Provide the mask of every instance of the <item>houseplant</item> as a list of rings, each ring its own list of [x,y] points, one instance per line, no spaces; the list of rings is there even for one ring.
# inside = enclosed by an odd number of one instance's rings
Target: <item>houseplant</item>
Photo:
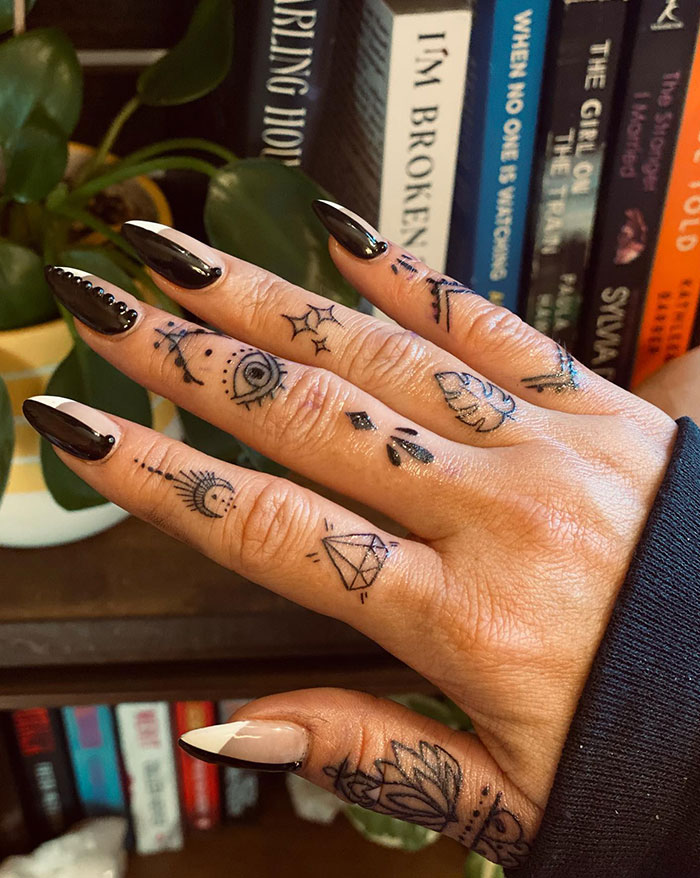
[[[93,152],[70,146],[70,137],[81,111],[82,75],[74,49],[61,30],[44,29],[15,34],[0,45],[0,157],[0,498],[14,460],[27,457],[28,436],[18,414],[22,396],[41,391],[74,398],[150,426],[153,414],[146,392],[96,356],[77,336],[71,317],[60,311],[43,278],[43,264],[65,264],[89,271],[175,312],[178,308],[161,294],[118,231],[119,221],[143,216],[143,200],[125,197],[124,185],[151,188],[152,202],[158,201],[157,190],[143,176],[173,169],[188,169],[206,175],[210,181],[204,220],[213,245],[251,260],[308,287],[353,303],[356,297],[340,279],[327,254],[324,234],[309,210],[310,200],[323,194],[300,172],[266,160],[239,160],[226,148],[200,138],[178,138],[151,144],[116,159],[120,130],[144,107],[177,105],[198,99],[220,84],[232,63],[233,0],[199,0],[184,38],[139,77],[136,94],[120,110]],[[42,442],[40,479],[36,472],[25,485],[15,474],[0,510],[0,543],[34,545],[73,539],[109,525],[119,513],[110,513],[105,500],[71,473]],[[202,449],[248,465],[267,466],[267,462],[229,437],[187,414],[183,418],[186,438]],[[52,499],[39,506],[26,496],[18,506],[17,496],[43,492],[44,483]],[[12,24],[8,0],[0,0],[0,27]],[[2,381],[2,372],[12,372],[18,382],[8,390]],[[55,370],[46,358],[49,347],[61,357]],[[64,522],[51,533],[47,523],[52,516]],[[152,205],[157,219],[167,223],[169,218]],[[16,354],[39,349],[25,361]]]

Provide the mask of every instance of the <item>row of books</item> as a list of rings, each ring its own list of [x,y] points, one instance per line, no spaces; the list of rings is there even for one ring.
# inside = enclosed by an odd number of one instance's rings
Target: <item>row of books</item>
[[[13,853],[61,834],[82,818],[121,814],[130,818],[130,844],[138,854],[181,849],[185,830],[208,830],[226,818],[235,820],[250,812],[258,801],[258,778],[254,772],[228,767],[223,769],[192,758],[176,746],[177,738],[186,731],[226,720],[244,701],[231,700],[219,702],[201,701],[121,703],[114,708],[104,705],[20,709],[2,715],[4,752],[1,837],[2,850]]]
[[[690,345],[700,297],[700,4],[694,0],[435,0],[431,3],[390,0],[255,0],[245,34],[247,57],[241,91],[247,97],[237,147],[243,155],[262,154],[302,167],[337,198],[420,258],[523,316],[605,377],[622,385],[635,384]]]

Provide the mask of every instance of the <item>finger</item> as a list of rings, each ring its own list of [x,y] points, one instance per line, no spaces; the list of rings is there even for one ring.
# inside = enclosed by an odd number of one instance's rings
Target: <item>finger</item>
[[[683,355],[668,362],[635,388],[635,393],[645,400],[661,409],[674,419],[687,415],[700,424],[700,347],[696,347]]]
[[[376,508],[426,539],[453,532],[459,492],[456,485],[476,463],[468,458],[478,451],[449,441],[405,419],[363,391],[327,371],[283,360],[150,307],[107,283],[95,288],[89,278],[56,268],[47,274],[61,301],[92,330],[79,325],[79,332],[91,347],[134,380],[223,429],[233,433],[244,442],[295,471]],[[425,498],[418,508],[414,501],[417,491]]]
[[[268,697],[245,705],[229,723],[191,731],[182,736],[179,743],[190,754],[205,761],[260,770],[290,770],[335,793],[345,801],[449,835],[493,861],[511,868],[524,862],[540,818],[539,810],[514,788],[475,735],[456,731],[394,703],[357,692],[334,689],[312,689]]]
[[[350,623],[392,650],[405,653],[412,602],[427,599],[427,588],[438,581],[439,560],[431,548],[409,540],[399,540],[338,505],[284,479],[223,463],[146,428],[59,397],[38,397],[25,402],[24,412],[31,425],[56,446],[61,460],[103,496],[198,550],[218,563],[302,605]]]
[[[171,297],[209,323],[242,340],[300,362],[328,369],[368,392],[405,417],[430,428],[449,439],[482,446],[510,444],[548,431],[550,415],[514,397],[504,395],[473,367],[421,337],[394,324],[358,312],[293,285],[256,266],[217,251],[167,226],[133,220],[123,226],[124,235],[156,273],[153,280]]]

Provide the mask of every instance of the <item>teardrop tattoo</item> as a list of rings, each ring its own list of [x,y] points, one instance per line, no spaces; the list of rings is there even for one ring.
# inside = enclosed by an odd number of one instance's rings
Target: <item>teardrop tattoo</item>
[[[195,470],[191,469],[187,472],[181,470],[177,473],[171,473],[149,465],[135,457],[134,462],[150,473],[159,476],[172,483],[177,493],[190,510],[210,518],[222,518],[232,508],[236,508],[233,502],[235,490],[232,484],[227,480],[218,476],[212,470]]]
[[[390,435],[390,441],[385,445],[388,458],[393,466],[399,467],[402,463],[400,450],[405,452],[420,463],[429,464],[434,461],[434,455],[425,448],[417,443],[402,436]],[[350,420],[354,429],[359,431],[376,430],[376,426],[365,411],[345,412]],[[418,431],[412,428],[401,427],[395,427],[396,432],[411,436],[418,436]]]
[[[190,371],[184,349],[188,340],[195,336],[206,335],[219,335],[216,332],[199,327],[190,330],[186,326],[175,328],[175,321],[168,321],[167,326],[154,330],[161,338],[152,344],[155,349],[160,349],[162,344],[167,343],[167,351],[166,355],[175,354],[174,365],[182,370],[182,378],[185,383],[193,383],[201,386],[205,383],[198,378]],[[211,356],[212,350],[208,348],[204,353],[205,357]]]
[[[266,352],[252,348],[241,348],[227,360],[222,383],[226,385],[225,394],[236,403],[249,409],[250,405],[256,402],[260,405],[268,397],[273,400],[276,391],[285,389],[283,382],[284,377],[287,373],[281,360]]]

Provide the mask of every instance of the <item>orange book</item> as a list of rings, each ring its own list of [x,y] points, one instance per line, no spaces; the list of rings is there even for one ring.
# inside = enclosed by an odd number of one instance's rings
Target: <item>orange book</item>
[[[700,296],[700,37],[696,48],[658,242],[638,338],[632,381],[634,387],[668,361],[686,352],[689,347]]]

